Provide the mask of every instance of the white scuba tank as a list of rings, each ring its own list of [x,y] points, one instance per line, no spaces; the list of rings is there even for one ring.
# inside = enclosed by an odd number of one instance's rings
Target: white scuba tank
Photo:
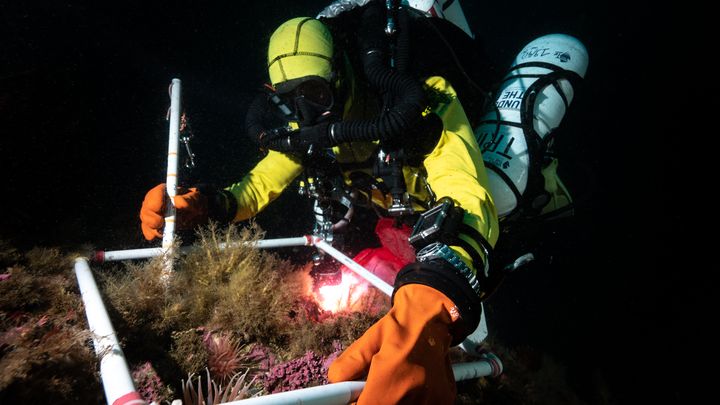
[[[584,77],[588,64],[588,53],[583,44],[572,36],[561,34],[550,34],[533,40],[523,48],[514,61],[498,92],[495,101],[496,110],[492,109],[485,115],[475,131],[475,135],[482,152],[488,171],[490,193],[493,197],[499,217],[507,215],[517,207],[518,200],[512,186],[522,195],[527,189],[531,159],[542,159],[542,156],[530,156],[523,127],[521,107],[529,89],[537,82],[560,68],[578,75]],[[529,110],[532,114],[532,127],[539,137],[543,139],[559,125],[566,112],[566,106],[573,100],[574,90],[570,81],[561,75],[558,79],[549,82],[541,88],[536,88],[534,104]]]

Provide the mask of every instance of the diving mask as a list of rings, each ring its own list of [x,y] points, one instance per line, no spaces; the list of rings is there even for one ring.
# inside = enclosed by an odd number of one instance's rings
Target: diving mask
[[[276,93],[280,100],[278,101],[283,105],[276,103],[283,113],[286,120],[298,122],[299,126],[313,125],[323,121],[331,115],[331,111],[334,106],[334,96],[331,84],[326,80],[317,76],[310,76],[291,80],[281,83],[276,86]]]

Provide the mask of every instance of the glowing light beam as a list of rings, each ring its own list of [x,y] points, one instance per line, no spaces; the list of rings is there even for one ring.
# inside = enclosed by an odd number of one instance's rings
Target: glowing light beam
[[[321,286],[315,294],[316,301],[323,310],[335,313],[352,309],[361,299],[368,289],[368,283],[361,279],[350,271],[343,267],[342,272],[342,280],[340,284],[334,285],[327,285]]]

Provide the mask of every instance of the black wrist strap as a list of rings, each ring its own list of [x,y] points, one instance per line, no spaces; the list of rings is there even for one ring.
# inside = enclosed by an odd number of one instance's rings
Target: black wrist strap
[[[237,201],[234,195],[230,192],[226,190],[221,190],[216,194],[215,203],[209,203],[208,214],[209,219],[216,221],[222,224],[228,224],[232,222],[237,212]]]
[[[453,337],[452,346],[460,343],[477,328],[482,312],[482,306],[480,298],[473,290],[467,279],[445,260],[438,259],[425,262],[417,262],[406,265],[398,274],[395,281],[393,296],[395,291],[407,284],[422,284],[433,288],[444,294],[457,306],[461,318],[451,332]]]
[[[228,224],[234,219],[237,212],[237,201],[232,193],[226,190],[218,188],[214,186],[206,184],[200,184],[195,186],[201,194],[207,198],[207,209],[208,219],[223,225]]]

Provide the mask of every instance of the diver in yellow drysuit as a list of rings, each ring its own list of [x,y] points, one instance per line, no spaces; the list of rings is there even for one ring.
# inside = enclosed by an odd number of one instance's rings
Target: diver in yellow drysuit
[[[381,145],[390,145],[392,151],[404,146],[405,156],[402,170],[406,190],[415,211],[423,211],[435,205],[452,203],[450,211],[457,222],[452,237],[435,241],[415,263],[408,264],[397,275],[391,310],[343,353],[330,367],[328,378],[333,382],[366,378],[367,382],[358,404],[451,404],[457,394],[448,354],[449,347],[460,342],[478,326],[481,310],[481,300],[488,290],[483,286],[487,247],[495,244],[499,234],[497,214],[487,188],[487,179],[480,150],[467,117],[450,82],[439,76],[422,77],[424,83],[387,66],[387,42],[378,13],[368,6],[357,36],[366,35],[372,39],[358,39],[357,46],[363,67],[353,66],[352,56],[340,50],[327,24],[312,18],[294,18],[282,24],[270,38],[268,53],[268,69],[272,87],[271,96],[278,96],[295,129],[270,130],[249,115],[248,130],[269,153],[239,182],[216,192],[193,188],[174,198],[178,216],[186,226],[201,224],[210,219],[222,222],[243,221],[256,215],[280,194],[307,166],[317,150],[331,148],[348,185],[354,177],[349,173],[363,170],[360,163],[372,160]],[[162,184],[147,192],[140,214],[144,236],[149,240],[161,236],[165,190]],[[389,210],[395,199],[376,188],[369,197],[377,206]],[[368,102],[379,99],[378,93],[384,94],[386,102],[383,111],[368,115]]]

